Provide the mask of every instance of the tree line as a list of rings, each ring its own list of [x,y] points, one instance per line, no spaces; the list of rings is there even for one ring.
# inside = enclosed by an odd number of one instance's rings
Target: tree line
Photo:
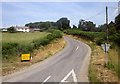
[[[74,29],[78,29],[82,31],[86,31],[97,32],[106,32],[107,25],[105,24],[100,25],[97,27],[96,28],[96,24],[91,21],[86,21],[82,19],[79,20],[79,22],[78,26],[73,25],[73,27],[70,26],[70,20],[67,19],[69,18],[64,17],[62,18],[61,18],[55,22],[45,21],[47,22],[38,22],[28,23],[24,25],[27,26],[31,28],[39,28],[44,30],[53,29],[58,29],[62,31],[66,29],[72,29],[70,28]],[[108,25],[109,34],[111,37],[112,38],[113,38],[112,35],[116,35],[120,33],[120,13],[119,15],[115,17],[115,22],[111,21]],[[8,31],[13,32],[11,31],[15,31],[14,27],[10,27],[9,29],[8,27]]]
[[[73,25],[73,27],[70,26],[70,20],[67,19],[69,18],[64,17],[62,18],[61,18],[55,22],[45,21],[47,22],[37,22],[29,23],[25,24],[25,26],[29,26],[31,28],[38,28],[46,30],[49,29],[56,29],[63,30],[72,28],[75,29],[79,29],[83,31],[87,31],[98,32],[106,32],[106,29],[107,25],[105,24],[99,25],[97,28],[96,25],[94,22],[90,21],[86,21],[82,19],[79,20],[79,22],[78,26]],[[109,34],[113,34],[119,32],[120,32],[120,27],[119,29],[120,25],[119,22],[120,24],[120,15],[118,15],[117,17],[116,15],[115,22],[111,21],[108,25],[109,30]]]
[[[65,17],[66,18],[61,18],[55,22],[45,21],[47,22],[39,22],[29,23],[25,24],[25,26],[29,26],[31,28],[39,28],[44,30],[51,29],[57,29],[62,30],[70,28],[70,20],[69,20]]]
[[[79,20],[79,22],[78,26],[73,25],[73,27],[70,27],[70,20],[67,19],[69,18],[63,17],[65,18],[61,18],[55,22],[37,22],[25,24],[25,26],[29,26],[31,28],[42,28],[46,30],[49,29],[53,28],[54,29],[58,29],[62,31],[66,30],[67,29],[79,29],[77,30],[88,32],[88,31],[91,32],[102,32],[106,33],[107,31],[106,31],[107,29],[106,29],[108,26],[108,32],[109,40],[110,41],[117,43],[119,46],[120,44],[120,14],[115,17],[115,22],[111,21],[108,25],[106,24],[99,25],[97,28],[96,25],[94,22],[90,21],[86,21],[82,19]],[[98,39],[98,43],[99,41],[101,39]]]

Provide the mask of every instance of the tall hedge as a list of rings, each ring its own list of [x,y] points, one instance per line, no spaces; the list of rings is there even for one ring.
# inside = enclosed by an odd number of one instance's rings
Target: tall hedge
[[[68,29],[64,31],[66,33],[72,35],[76,35],[81,37],[84,38],[91,40],[95,42],[99,45],[104,42],[105,42],[106,36],[107,35],[103,32],[87,32],[89,31],[85,32],[87,31],[83,31],[76,29]]]

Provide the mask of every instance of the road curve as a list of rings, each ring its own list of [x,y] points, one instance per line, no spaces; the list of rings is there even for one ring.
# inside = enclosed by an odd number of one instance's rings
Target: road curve
[[[4,82],[44,82],[42,83],[47,82],[88,82],[88,68],[90,57],[91,51],[90,47],[83,43],[74,39],[64,36],[65,41],[66,39],[67,44],[65,48],[63,50],[51,57],[42,62],[34,64],[26,69],[7,76],[4,76],[2,80]]]

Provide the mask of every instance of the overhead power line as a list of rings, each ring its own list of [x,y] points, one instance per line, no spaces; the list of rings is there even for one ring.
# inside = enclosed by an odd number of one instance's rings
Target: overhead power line
[[[93,18],[105,12],[105,10],[103,10],[94,15],[84,20],[88,20]]]
[[[111,7],[109,6],[108,8],[116,9],[120,9],[120,7]]]

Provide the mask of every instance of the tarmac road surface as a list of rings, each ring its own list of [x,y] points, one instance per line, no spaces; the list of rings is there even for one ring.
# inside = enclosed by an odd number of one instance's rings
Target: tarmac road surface
[[[2,81],[5,82],[43,82],[41,83],[50,82],[88,82],[88,68],[90,59],[91,51],[90,47],[83,43],[72,38],[64,36],[65,41],[66,39],[67,44],[65,48],[61,51],[53,56],[47,59],[42,62],[34,64],[31,66],[21,71],[13,73],[13,74],[6,76],[4,76]]]

